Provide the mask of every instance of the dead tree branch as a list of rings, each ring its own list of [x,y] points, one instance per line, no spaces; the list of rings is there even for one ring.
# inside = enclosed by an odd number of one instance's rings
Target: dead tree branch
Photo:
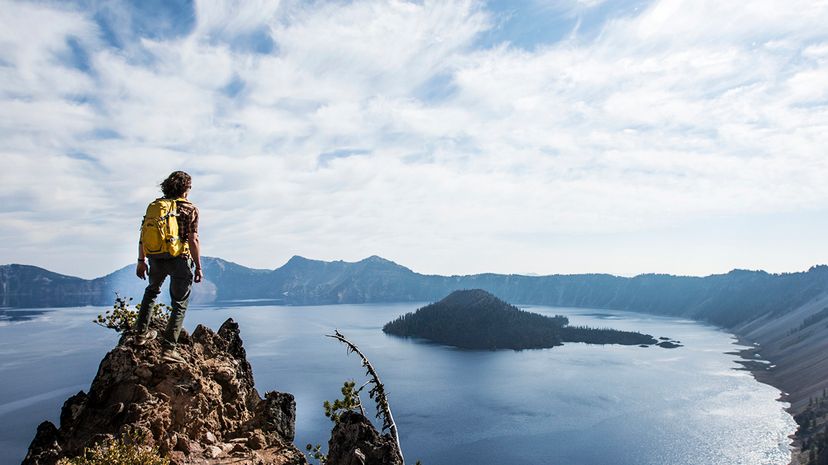
[[[377,417],[383,421],[382,430],[388,429],[396,444],[397,450],[404,463],[404,460],[399,438],[396,425],[393,418],[390,407],[384,387],[376,371],[365,355],[360,350],[360,349],[337,330],[335,330],[334,334],[325,336],[336,339],[346,345],[349,353],[354,352],[362,359],[362,365],[366,370],[366,375],[370,377],[369,383],[374,384],[369,392],[369,396],[376,401],[377,409]]]

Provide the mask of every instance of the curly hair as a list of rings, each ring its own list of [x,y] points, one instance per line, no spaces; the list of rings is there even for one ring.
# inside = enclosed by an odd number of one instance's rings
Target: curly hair
[[[174,199],[183,196],[186,191],[191,188],[192,184],[191,176],[185,172],[181,171],[175,171],[168,176],[160,185],[165,198],[170,198]]]

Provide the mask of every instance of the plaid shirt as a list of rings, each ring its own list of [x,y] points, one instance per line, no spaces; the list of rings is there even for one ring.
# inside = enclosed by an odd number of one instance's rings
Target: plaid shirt
[[[198,233],[199,212],[197,207],[189,201],[177,201],[177,207],[178,215],[177,219],[179,227],[179,236],[182,242],[188,242],[191,233],[196,234]]]

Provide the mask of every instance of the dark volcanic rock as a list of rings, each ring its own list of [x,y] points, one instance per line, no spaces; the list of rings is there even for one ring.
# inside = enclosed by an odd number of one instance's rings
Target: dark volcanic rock
[[[294,398],[291,394],[272,391],[266,393],[264,401],[260,403],[257,409],[257,418],[261,419],[262,423],[258,426],[264,429],[275,431],[290,441],[293,441],[295,437],[295,402]]]
[[[329,450],[326,465],[403,465],[403,460],[399,455],[393,438],[388,434],[380,435],[367,418],[357,412],[345,412],[341,417],[339,423],[333,428],[329,444]]]
[[[291,393],[267,392],[263,400],[254,388],[253,376],[236,323],[231,319],[225,322],[217,334],[200,324],[191,336],[182,333],[178,350],[187,362],[180,364],[163,361],[160,340],[154,340],[141,347],[126,339],[104,357],[88,394],[81,392],[69,398],[62,408],[59,428],[46,421],[39,426],[23,465],[53,465],[59,458],[76,456],[100,441],[130,432],[143,433],[147,443],[156,447],[176,464],[214,464],[235,463],[258,464],[306,464],[305,456],[292,445],[295,428],[295,402]]]
[[[26,458],[23,463],[44,464],[51,463],[55,463],[61,455],[61,448],[59,442],[60,438],[59,431],[52,422],[44,421],[38,426],[36,434],[31,444]]]

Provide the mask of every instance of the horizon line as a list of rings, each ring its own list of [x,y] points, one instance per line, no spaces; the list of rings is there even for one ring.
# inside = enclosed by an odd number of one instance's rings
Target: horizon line
[[[342,263],[353,265],[376,258],[405,269],[412,273],[424,276],[463,277],[471,276],[488,275],[518,276],[530,278],[539,278],[555,276],[578,276],[601,275],[630,279],[645,276],[663,276],[697,278],[701,279],[709,277],[726,275],[735,272],[741,272],[764,273],[770,275],[780,275],[806,273],[820,267],[824,267],[828,265],[819,263],[812,265],[805,270],[774,272],[769,272],[763,269],[732,268],[729,271],[704,275],[676,274],[657,272],[646,272],[628,276],[603,272],[567,273],[536,274],[514,273],[508,273],[489,271],[466,274],[429,274],[421,273],[387,258],[374,254],[356,261],[316,259],[294,254],[283,264],[275,268],[254,268],[224,258],[212,256],[202,256],[203,259],[217,260],[243,267],[251,270],[273,272],[286,266],[295,259],[324,263]],[[0,267],[21,266],[38,268],[59,275],[89,281],[103,278],[134,265],[126,265],[116,269],[104,275],[88,278],[57,272],[43,266],[21,263],[0,264]]]

